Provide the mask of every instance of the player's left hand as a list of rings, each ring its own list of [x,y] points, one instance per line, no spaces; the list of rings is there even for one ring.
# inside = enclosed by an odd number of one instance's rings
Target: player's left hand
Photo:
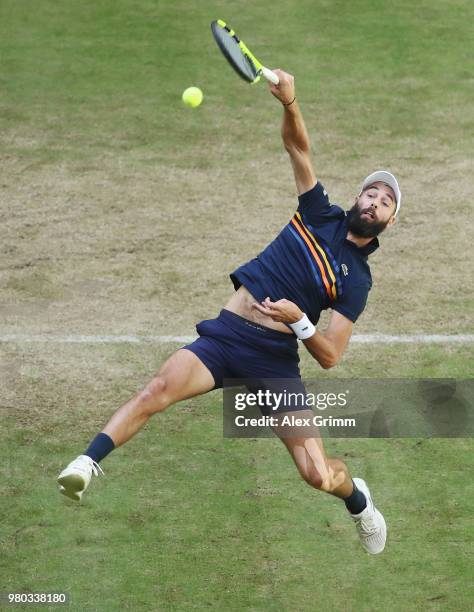
[[[253,303],[251,306],[263,314],[271,317],[275,322],[290,323],[294,323],[298,321],[303,317],[303,313],[299,307],[294,303],[285,299],[278,300],[277,302],[272,302],[268,296],[265,300],[260,303]]]

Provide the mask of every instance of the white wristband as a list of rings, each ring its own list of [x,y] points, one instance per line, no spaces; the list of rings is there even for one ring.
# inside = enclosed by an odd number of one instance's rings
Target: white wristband
[[[316,329],[309,319],[305,313],[304,313],[302,318],[298,321],[294,323],[290,323],[289,325],[299,339],[302,340],[307,339],[314,335]]]

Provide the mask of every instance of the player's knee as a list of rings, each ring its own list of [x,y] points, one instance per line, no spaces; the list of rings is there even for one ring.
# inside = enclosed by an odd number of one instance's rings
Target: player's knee
[[[315,464],[310,464],[303,470],[299,470],[306,483],[312,487],[325,492],[331,492],[335,486],[329,470],[326,465],[320,467],[321,469],[317,468]]]
[[[319,490],[330,493],[333,489],[333,484],[329,476],[325,476],[325,477],[321,476],[321,483],[319,487],[318,486]]]
[[[308,485],[314,488],[322,490],[324,484],[324,480],[322,475],[316,468],[312,468],[312,469],[301,472],[302,477]]]
[[[154,378],[143,390],[140,394],[140,403],[145,413],[150,414],[164,411],[170,404],[170,399],[168,391],[168,384],[165,377],[159,375]]]

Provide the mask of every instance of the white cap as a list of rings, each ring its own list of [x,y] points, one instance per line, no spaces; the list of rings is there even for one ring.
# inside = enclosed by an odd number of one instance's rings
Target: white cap
[[[400,208],[401,202],[401,192],[397,181],[394,175],[387,171],[382,170],[378,170],[367,176],[363,182],[361,192],[365,190],[369,186],[377,182],[381,182],[389,186],[393,191],[395,195],[396,201],[396,209],[394,215],[395,217],[398,213]]]

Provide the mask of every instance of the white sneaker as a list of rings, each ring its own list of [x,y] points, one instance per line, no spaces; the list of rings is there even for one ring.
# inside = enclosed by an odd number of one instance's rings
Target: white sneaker
[[[97,477],[99,472],[103,475],[103,472],[99,465],[87,455],[80,455],[67,466],[60,474],[57,480],[60,486],[60,493],[76,501],[80,501],[83,493],[89,485],[93,472]]]
[[[365,550],[371,554],[377,554],[383,551],[385,546],[387,534],[387,530],[385,521],[381,513],[375,508],[368,488],[364,480],[359,478],[353,478],[353,481],[357,488],[365,495],[367,502],[366,508],[359,514],[351,515],[355,523],[361,543]]]

